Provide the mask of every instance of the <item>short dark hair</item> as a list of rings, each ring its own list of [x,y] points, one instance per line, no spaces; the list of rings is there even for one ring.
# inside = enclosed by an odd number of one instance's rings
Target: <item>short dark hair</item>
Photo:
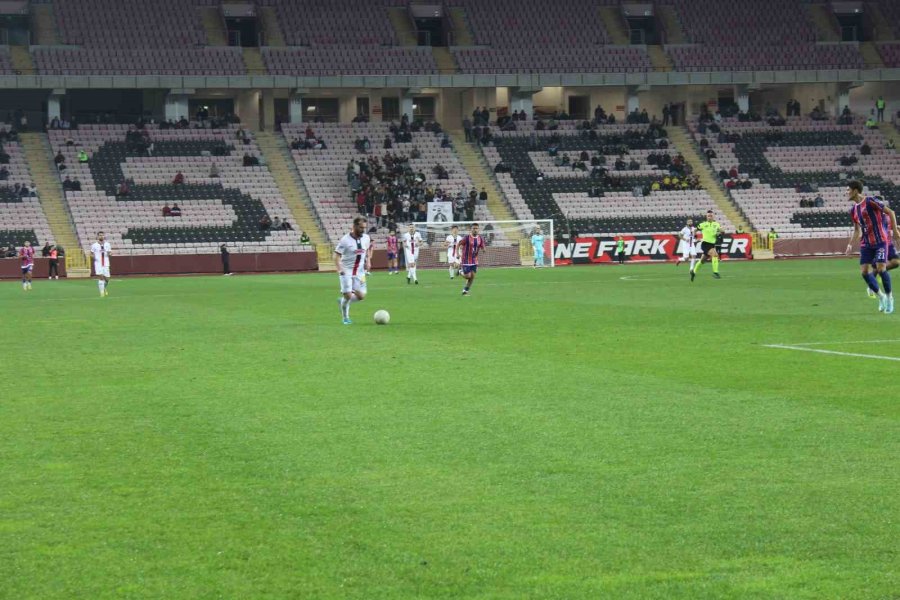
[[[454,224],[454,225],[451,226],[451,230],[454,229],[458,229],[458,226]]]
[[[479,226],[479,223],[475,222],[473,222],[472,224],[471,222],[470,228]]]
[[[357,224],[361,223],[365,225],[367,222],[367,218],[362,216],[356,216],[353,221],[353,225],[357,225]]]
[[[848,188],[851,189],[857,190],[858,192],[862,193],[863,189],[863,187],[862,183],[858,180],[853,180],[848,183]]]

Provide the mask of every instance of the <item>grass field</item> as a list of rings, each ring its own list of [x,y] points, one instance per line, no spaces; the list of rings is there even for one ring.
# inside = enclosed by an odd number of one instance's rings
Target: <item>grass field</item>
[[[879,315],[851,260],[723,264],[723,280],[714,281],[707,265],[694,284],[673,265],[482,271],[469,299],[442,271],[422,272],[420,287],[379,272],[370,279],[368,301],[353,306],[354,326],[340,325],[335,274],[114,280],[105,300],[91,281],[37,282],[28,294],[15,283],[0,284],[3,354],[0,370],[0,599],[209,598],[660,598],[888,599],[900,597],[900,315]],[[378,307],[392,312],[387,328],[370,323]]]

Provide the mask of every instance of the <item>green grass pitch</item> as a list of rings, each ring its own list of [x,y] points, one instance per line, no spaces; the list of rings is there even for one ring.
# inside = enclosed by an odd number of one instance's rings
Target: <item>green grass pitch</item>
[[[900,595],[900,315],[880,315],[851,260],[722,264],[723,280],[713,280],[708,264],[691,285],[684,265],[483,270],[468,299],[443,271],[421,271],[422,286],[380,272],[370,277],[368,301],[352,306],[353,326],[341,326],[335,274],[113,280],[110,298],[100,299],[95,281],[37,281],[29,294],[14,282],[0,284],[3,351],[0,368],[0,599],[210,598],[245,599],[367,598],[886,599]],[[371,316],[379,307],[391,311],[391,325],[375,326]]]

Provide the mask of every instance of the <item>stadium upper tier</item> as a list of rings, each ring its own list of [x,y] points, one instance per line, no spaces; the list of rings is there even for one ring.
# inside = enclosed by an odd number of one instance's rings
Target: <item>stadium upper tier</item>
[[[733,168],[750,179],[752,188],[730,190],[731,197],[757,230],[767,230],[773,227],[784,237],[848,237],[851,225],[846,189],[849,179],[858,178],[865,182],[869,194],[880,194],[892,201],[897,198],[896,184],[900,179],[900,156],[895,150],[886,148],[887,141],[879,129],[867,129],[857,116],[855,124],[841,125],[832,120],[815,121],[807,117],[789,117],[785,126],[771,126],[765,121],[748,123],[726,118],[721,125],[722,134],[702,133],[696,120],[689,125],[698,144],[704,137],[716,155],[711,161],[712,168],[723,176]],[[817,195],[821,196],[822,206],[800,207],[802,198],[814,201]],[[841,164],[841,158],[854,159],[853,164]],[[864,154],[860,151],[865,143],[871,153]],[[739,135],[729,142],[722,136]]]
[[[59,174],[61,178],[80,182],[80,190],[67,190],[65,195],[82,247],[87,250],[99,231],[104,231],[120,255],[216,253],[223,242],[238,252],[276,252],[301,250],[299,232],[266,164],[245,166],[245,157],[261,158],[259,150],[249,132],[238,137],[239,125],[223,129],[161,129],[147,125],[145,137],[127,125],[87,125],[73,131],[49,131],[51,147],[62,154],[67,168]],[[278,231],[261,226],[262,217],[287,219],[295,229]],[[181,208],[181,216],[163,216],[163,206],[176,204]],[[179,171],[185,182],[174,186],[173,181]],[[88,162],[80,162],[78,154],[83,150],[88,154]],[[128,194],[122,194],[119,185],[128,182]],[[213,164],[219,173],[211,177]]]
[[[56,0],[52,2],[61,46],[32,46],[35,68],[43,74],[208,74],[235,75],[247,73],[240,48],[210,47],[200,8],[218,7],[214,0]],[[461,11],[474,45],[451,48],[457,69],[463,73],[551,73],[636,72],[654,69],[644,45],[614,45],[600,10],[605,6],[619,9],[612,0],[572,0],[563,8],[538,0],[449,0],[448,11]],[[663,47],[675,70],[760,70],[862,68],[868,66],[857,44],[821,41],[804,2],[780,0],[656,0],[653,5],[671,5],[686,43]],[[273,9],[285,46],[263,48],[264,68],[273,75],[366,74],[435,74],[438,70],[430,48],[400,46],[389,9],[409,7],[410,0],[259,0],[260,7]],[[878,5],[889,29],[900,22],[900,2],[883,0]],[[876,45],[886,66],[900,66],[900,52],[896,43],[884,42]],[[0,50],[0,73],[12,73],[8,50]],[[622,23],[619,36],[629,34]]]

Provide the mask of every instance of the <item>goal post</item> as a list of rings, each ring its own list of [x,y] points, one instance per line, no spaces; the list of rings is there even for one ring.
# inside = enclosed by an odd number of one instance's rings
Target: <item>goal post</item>
[[[485,249],[479,257],[479,263],[486,266],[502,266],[506,267],[534,265],[535,254],[532,242],[534,234],[543,237],[543,266],[555,266],[553,247],[554,227],[552,220],[527,220],[477,221],[481,234],[485,241]],[[436,222],[414,222],[416,230],[422,237],[426,245],[420,252],[419,267],[442,267],[447,265],[447,237],[451,232],[452,227],[457,226],[460,237],[469,233],[473,222],[467,221],[440,221]],[[405,225],[397,225],[400,235],[408,230]]]

